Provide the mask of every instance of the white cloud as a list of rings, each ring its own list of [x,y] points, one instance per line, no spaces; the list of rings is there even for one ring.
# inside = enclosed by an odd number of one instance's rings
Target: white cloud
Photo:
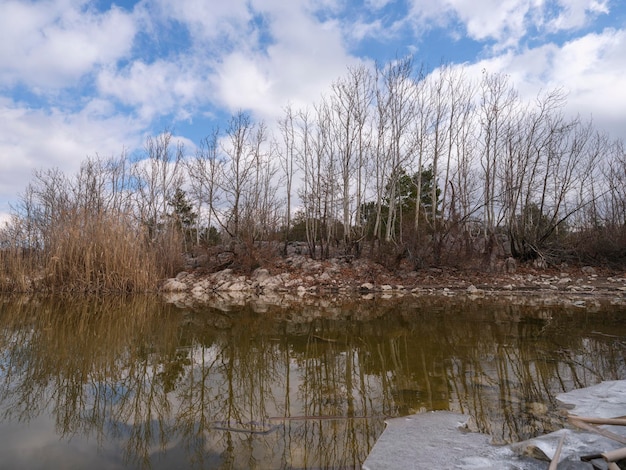
[[[445,27],[449,28],[457,22],[463,25],[464,31],[449,30],[449,34],[455,37],[467,35],[468,37],[477,41],[497,41],[497,50],[516,45],[520,38],[526,34],[527,26],[527,17],[540,0],[443,0],[439,2],[423,2],[419,0],[410,0],[411,7],[409,20],[413,22],[414,29],[418,32],[438,27]]]
[[[226,107],[229,111],[247,109],[262,117],[274,117],[289,100],[294,103],[315,101],[330,83],[345,72],[347,66],[356,62],[346,51],[341,24],[337,21],[320,21],[317,14],[334,12],[343,5],[340,0],[330,0],[323,2],[306,0],[287,2],[280,0],[234,0],[230,2],[211,2],[196,0],[182,0],[175,2],[161,0],[136,8],[136,14],[148,28],[147,34],[158,34],[159,23],[166,29],[173,21],[188,31],[191,44],[189,50],[148,62],[138,59],[130,63],[122,70],[113,66],[103,69],[97,80],[98,89],[105,96],[113,97],[127,106],[133,107],[141,118],[146,120],[172,113],[179,119],[186,119],[197,109],[214,104]]]
[[[188,113],[186,108],[194,103],[201,102],[206,97],[205,84],[202,80],[201,70],[195,66],[192,60],[183,57],[175,61],[159,60],[150,64],[137,60],[121,71],[113,68],[104,70],[97,77],[98,89],[103,95],[113,97],[125,105],[133,107],[140,118],[147,123],[152,119],[171,113],[183,119]]]
[[[470,37],[477,40],[484,40],[490,38],[506,44],[515,42],[526,33],[525,18],[531,7],[531,1],[507,0],[484,0],[480,1],[464,0],[448,0],[450,7],[455,11],[459,18],[466,26],[467,32]]]
[[[564,30],[572,30],[581,28],[587,25],[591,19],[601,14],[609,13],[608,0],[442,0],[438,2],[425,2],[418,0],[411,0],[411,18],[417,31],[437,26],[441,27],[453,25],[457,21],[463,25],[465,31],[461,33],[450,32],[451,35],[460,34],[465,35],[477,41],[495,41],[494,51],[500,51],[510,47],[515,48],[528,33],[531,27],[544,32],[554,33]]]
[[[239,108],[248,109],[264,117],[275,117],[289,100],[296,105],[315,102],[334,80],[345,73],[348,66],[357,63],[358,59],[352,57],[346,52],[340,24],[336,22],[319,22],[305,9],[296,3],[288,5],[276,3],[275,8],[264,12],[272,40],[265,53],[252,53],[253,47],[226,55],[220,63],[216,64],[212,84],[221,104],[234,111]]]
[[[217,43],[222,47],[231,49],[236,47],[247,40],[247,36],[254,33],[247,24],[252,18],[252,14],[248,6],[249,2],[245,0],[214,1],[200,0],[159,0],[152,2],[145,2],[146,7],[153,15],[152,19],[156,21],[163,21],[167,22],[174,20],[186,26],[194,42],[199,45],[208,42]]]
[[[586,26],[592,17],[602,14],[609,14],[608,0],[558,0],[557,2],[560,8],[560,12],[557,17],[548,22],[548,26],[549,30],[554,31],[576,29]]]
[[[255,60],[256,58],[239,53],[234,53],[224,59],[213,79],[220,101],[232,111],[238,108],[260,110],[267,112],[272,106],[269,93],[271,86],[270,70],[267,69],[267,64],[261,63],[266,61]]]
[[[379,38],[377,39],[391,38],[395,33],[393,26],[391,27],[384,25],[382,21],[377,19],[373,21],[360,21],[350,24],[347,34],[352,41],[359,42],[366,38]]]
[[[365,5],[369,8],[373,10],[380,10],[382,9],[391,3],[392,3],[396,0],[365,0]]]
[[[498,71],[510,75],[512,83],[525,99],[533,99],[540,90],[562,88],[567,94],[567,111],[572,115],[579,115],[584,119],[593,118],[596,127],[610,133],[614,137],[626,140],[626,109],[623,105],[626,100],[626,89],[623,85],[626,74],[626,31],[609,29],[599,34],[589,34],[568,42],[561,46],[550,44],[516,53],[512,52],[479,62],[471,67],[475,76],[483,68],[494,72]]]
[[[0,213],[9,211],[8,201],[15,200],[16,196],[23,191],[32,177],[33,170],[43,168],[58,168],[65,172],[73,173],[87,156],[93,156],[97,153],[106,157],[119,155],[124,149],[139,147],[143,144],[141,134],[143,128],[124,116],[110,114],[111,108],[109,104],[101,100],[91,101],[81,112],[69,114],[54,110],[50,111],[36,110],[20,106],[10,100],[0,98],[0,120],[3,124],[0,140]]]
[[[3,2],[0,18],[0,85],[11,86],[20,82],[41,91],[65,87],[76,83],[83,75],[92,71],[95,66],[114,62],[130,53],[133,38],[136,32],[135,25],[131,16],[114,7],[106,12],[101,13],[88,9],[86,0],[57,0],[42,2],[34,2],[10,0]]]

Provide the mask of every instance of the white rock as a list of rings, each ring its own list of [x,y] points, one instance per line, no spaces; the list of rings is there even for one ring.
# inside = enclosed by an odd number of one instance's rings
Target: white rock
[[[259,268],[254,271],[252,275],[252,279],[257,280],[255,281],[261,282],[269,278],[270,274],[268,270],[263,268]]]
[[[185,283],[173,278],[170,278],[165,281],[162,287],[162,290],[166,292],[176,292],[183,291],[187,289],[187,285]]]
[[[227,290],[231,292],[240,292],[244,291],[249,290],[250,287],[247,282],[239,280],[229,284],[227,287],[224,287],[224,290]]]

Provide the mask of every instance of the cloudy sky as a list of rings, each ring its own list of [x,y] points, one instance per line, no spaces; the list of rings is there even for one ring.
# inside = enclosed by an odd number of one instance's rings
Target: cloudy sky
[[[0,0],[0,221],[32,177],[33,169],[56,167],[71,173],[88,155],[113,156],[142,147],[147,137],[168,128],[191,148],[214,126],[239,109],[249,110],[258,119],[274,120],[288,101],[299,106],[317,101],[332,81],[345,74],[347,67],[360,63],[384,62],[412,53],[416,62],[432,68],[443,62],[466,64],[470,69],[506,72],[522,95],[533,96],[541,89],[563,87],[568,93],[568,107],[615,136],[626,139],[626,2],[619,0],[129,0]]]

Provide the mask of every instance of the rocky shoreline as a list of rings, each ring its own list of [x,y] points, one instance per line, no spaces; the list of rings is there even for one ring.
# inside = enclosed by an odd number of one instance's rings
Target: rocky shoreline
[[[420,270],[399,270],[392,272],[378,264],[365,260],[332,259],[324,261],[313,260],[304,256],[292,256],[281,260],[269,267],[258,268],[247,276],[229,268],[211,273],[196,269],[182,271],[176,277],[165,280],[159,288],[167,301],[187,305],[213,302],[216,297],[238,303],[261,299],[272,304],[290,303],[318,297],[351,298],[358,296],[365,299],[401,296],[453,296],[464,295],[472,297],[499,296],[508,296],[527,299],[541,297],[542,302],[571,304],[581,307],[593,299],[609,299],[613,302],[626,304],[626,273],[609,271],[589,266],[577,267],[562,266],[558,269],[538,269],[531,267],[509,267],[506,272],[492,273],[469,269],[431,268]]]

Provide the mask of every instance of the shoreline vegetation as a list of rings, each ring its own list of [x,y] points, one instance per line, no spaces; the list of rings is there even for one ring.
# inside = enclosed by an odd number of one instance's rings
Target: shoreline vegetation
[[[623,142],[606,135],[589,122],[565,114],[566,94],[560,89],[547,91],[531,101],[522,100],[506,75],[484,72],[480,78],[470,78],[463,67],[444,65],[428,75],[408,57],[369,69],[357,66],[335,81],[318,102],[301,110],[289,105],[275,123],[256,121],[245,110],[234,113],[223,130],[216,127],[190,151],[168,130],[146,140],[143,150],[110,158],[88,157],[74,175],[54,168],[36,171],[0,231],[0,292],[101,293],[155,292],[162,287],[173,291],[171,279],[183,271],[205,280],[228,275],[251,288],[259,274],[284,277],[280,288],[373,290],[402,285],[417,289],[437,282],[450,289],[483,285],[530,286],[556,275],[553,286],[573,291],[593,280],[580,269],[591,266],[605,274],[606,288],[618,285],[626,265],[626,153]]]

